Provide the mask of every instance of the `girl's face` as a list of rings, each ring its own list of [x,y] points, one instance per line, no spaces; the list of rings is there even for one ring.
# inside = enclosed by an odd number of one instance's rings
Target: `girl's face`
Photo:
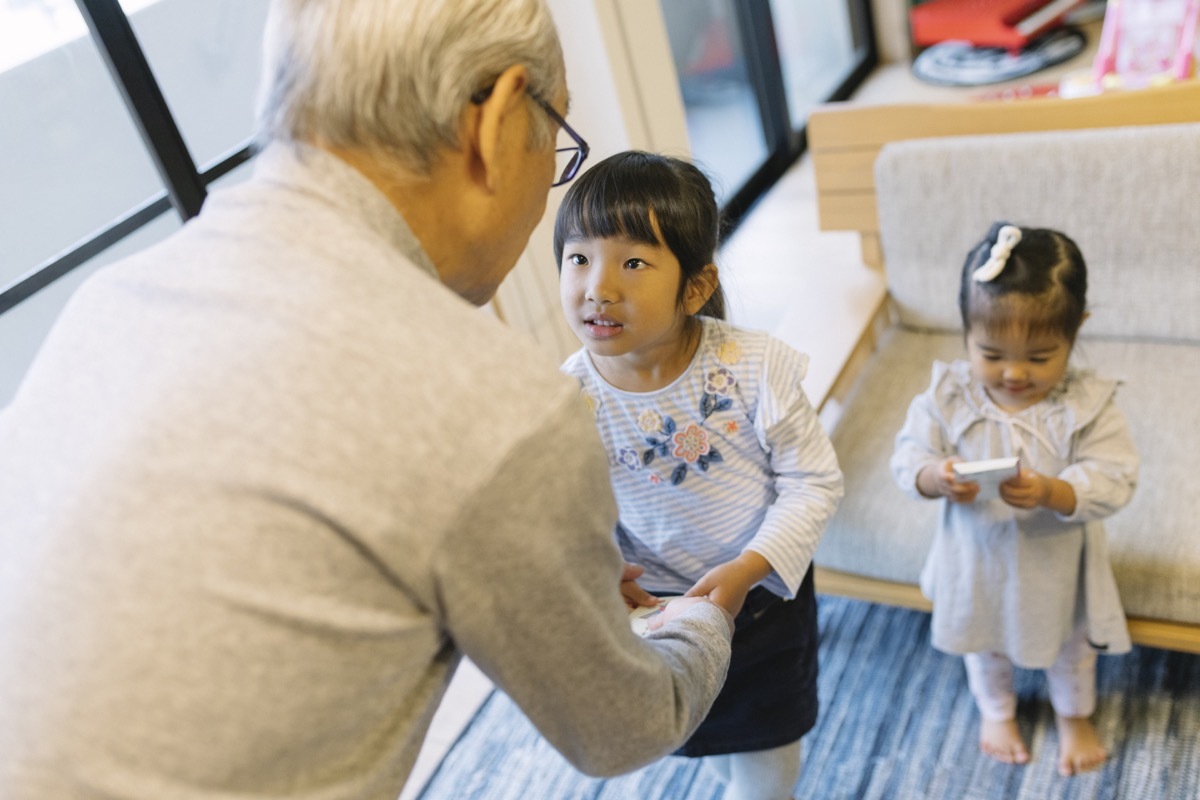
[[[678,298],[683,274],[678,260],[666,245],[652,245],[620,237],[568,240],[564,243],[560,276],[560,298],[568,323],[591,355],[602,376],[622,388],[646,388],[646,382],[666,385],[683,371],[690,361],[695,345],[687,335],[686,318],[698,311],[708,297],[698,281],[691,282],[681,304]]]
[[[966,335],[970,365],[974,377],[982,383],[992,401],[1006,411],[1019,411],[1044,399],[1062,380],[1066,371],[1072,343],[1060,333],[1044,333],[1031,335],[1017,327],[1010,326],[1000,331],[989,331],[981,326],[976,326]]]

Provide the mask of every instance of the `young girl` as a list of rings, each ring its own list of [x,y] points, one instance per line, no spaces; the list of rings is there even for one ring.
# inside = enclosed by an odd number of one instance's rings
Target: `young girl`
[[[933,602],[932,639],[937,650],[964,655],[970,689],[981,713],[981,750],[1004,763],[1026,763],[1030,756],[1016,724],[1012,665],[1045,670],[1060,739],[1059,772],[1065,776],[1097,768],[1107,756],[1089,719],[1095,707],[1096,650],[1111,654],[1129,652],[1130,642],[1111,567],[1101,520],[1128,503],[1136,483],[1138,460],[1125,419],[1114,403],[1117,382],[1070,368],[1067,362],[1086,312],[1086,268],[1075,242],[1059,232],[997,223],[966,258],[959,295],[968,359],[934,366],[931,386],[911,403],[904,428],[897,437],[891,469],[901,488],[918,497],[945,499],[939,527],[921,579],[922,590]],[[978,484],[955,478],[954,462],[1018,456],[1019,473],[1000,485],[998,498],[982,498]]]
[[[800,738],[815,723],[817,635],[811,561],[818,539],[841,496],[842,478],[833,449],[801,387],[808,359],[767,335],[737,328],[722,321],[724,304],[714,263],[719,215],[710,183],[696,167],[678,159],[631,151],[599,162],[574,183],[560,207],[554,237],[564,313],[583,346],[562,368],[579,379],[610,457],[611,476],[621,518],[616,537],[627,560],[643,568],[642,584],[657,595],[706,595],[736,617],[731,672],[708,717],[679,754],[706,757],[730,783],[725,798],[789,799],[800,772]],[[655,602],[630,581],[622,586],[630,605]]]

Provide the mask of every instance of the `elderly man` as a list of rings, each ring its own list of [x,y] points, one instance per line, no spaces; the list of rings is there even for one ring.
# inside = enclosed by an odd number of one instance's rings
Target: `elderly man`
[[[252,180],[212,196],[200,217],[163,243],[100,272],[70,302],[10,407],[0,413],[0,797],[10,800],[261,798],[396,798],[460,652],[473,659],[576,766],[595,775],[630,770],[676,748],[703,718],[726,672],[730,631],[726,613],[707,601],[683,603],[647,641],[632,635],[617,587],[623,567],[610,535],[616,517],[600,446],[575,386],[530,345],[479,310],[512,267],[542,213],[550,184],[573,176],[584,151],[556,175],[554,139],[567,108],[564,67],[553,23],[541,0],[276,0],[269,16],[261,120],[264,144]]]

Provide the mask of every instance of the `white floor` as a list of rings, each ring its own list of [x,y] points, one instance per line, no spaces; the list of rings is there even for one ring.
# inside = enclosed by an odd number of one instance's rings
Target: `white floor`
[[[885,290],[881,274],[863,265],[857,233],[819,231],[814,176],[810,159],[802,157],[752,210],[722,250],[718,260],[732,322],[769,331],[811,357],[805,387],[814,403],[822,402]],[[932,86],[915,81],[906,64],[887,64],[875,71],[855,94],[854,103],[914,102],[919,103],[968,102],[991,89],[1057,81],[1063,74],[1090,66],[1100,25],[1086,26],[1090,42],[1086,52],[1062,65],[997,87],[962,89]],[[400,800],[415,798],[491,690],[491,683],[469,662],[461,664],[434,719],[421,754]]]

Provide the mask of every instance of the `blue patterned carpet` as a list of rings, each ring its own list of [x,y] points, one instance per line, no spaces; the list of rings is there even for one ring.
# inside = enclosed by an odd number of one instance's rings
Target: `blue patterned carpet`
[[[1057,738],[1041,672],[1018,671],[1019,724],[1032,749],[1033,761],[1025,766],[1004,766],[978,754],[978,720],[959,659],[939,654],[929,646],[929,619],[926,614],[824,596],[820,598],[821,649],[820,716],[816,728],[804,738],[805,763],[796,798],[823,800],[1200,800],[1200,657],[1140,647],[1125,656],[1099,658],[1100,705],[1094,720],[1112,755],[1102,771],[1064,779],[1056,773]],[[537,733],[503,693],[495,691],[450,752],[421,795],[421,800],[718,800],[724,791],[720,782],[697,762],[673,756],[629,775],[606,781],[587,778],[574,770]]]

